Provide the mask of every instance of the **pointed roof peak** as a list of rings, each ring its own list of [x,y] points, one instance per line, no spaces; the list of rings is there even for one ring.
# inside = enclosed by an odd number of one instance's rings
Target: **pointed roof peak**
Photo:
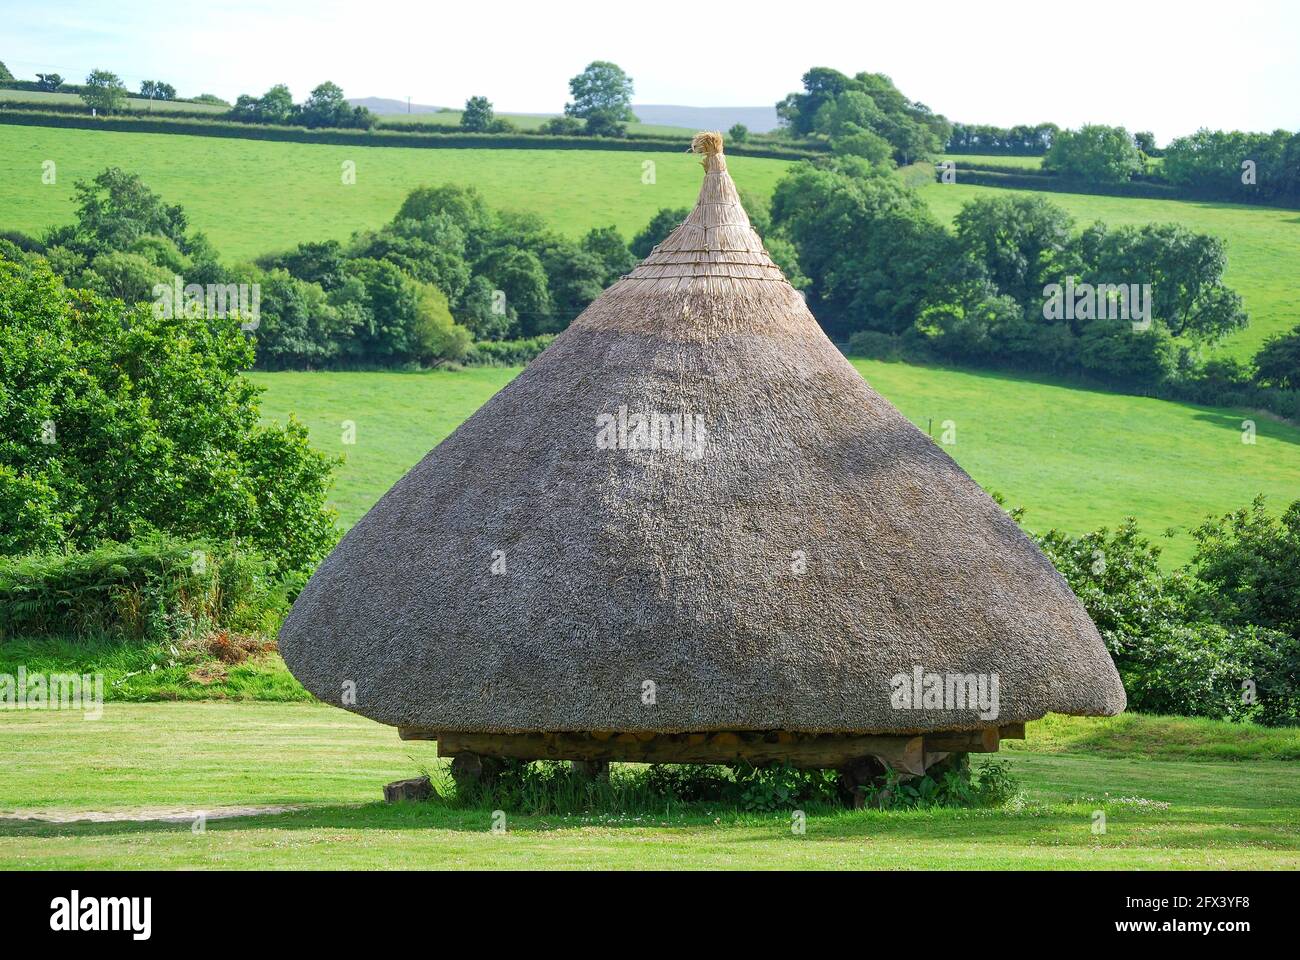
[[[751,225],[734,182],[727,170],[722,135],[716,132],[700,132],[693,137],[691,147],[693,153],[700,155],[705,175],[696,204],[689,216],[626,278],[631,280],[678,281],[683,279],[714,278],[787,282],[766,252],[761,239]]]

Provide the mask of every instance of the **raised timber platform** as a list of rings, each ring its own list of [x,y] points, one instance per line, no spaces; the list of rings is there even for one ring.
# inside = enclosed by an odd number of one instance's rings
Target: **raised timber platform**
[[[839,768],[865,757],[874,757],[898,772],[918,776],[929,766],[951,753],[997,752],[1001,739],[1024,739],[1024,724],[1014,724],[971,731],[927,733],[922,735],[812,734],[777,731],[753,731],[665,734],[650,732],[561,732],[505,734],[450,732],[399,726],[399,736],[404,740],[437,740],[439,757],[474,756],[528,760],[546,759],[597,762],[629,762],[675,764],[734,764],[743,762],[758,766],[782,762],[801,769]]]

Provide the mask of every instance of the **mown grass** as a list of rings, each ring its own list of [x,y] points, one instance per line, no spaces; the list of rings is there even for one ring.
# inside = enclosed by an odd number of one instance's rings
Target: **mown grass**
[[[1172,527],[1179,532],[1164,544],[1169,564],[1188,560],[1194,544],[1187,531],[1209,516],[1240,508],[1262,492],[1277,510],[1300,497],[1300,429],[1249,413],[1087,390],[1006,375],[857,360],[853,361],[869,382],[920,427],[941,438],[945,420],[954,421],[957,442],[945,448],[981,485],[1028,509],[1025,524],[1036,531],[1056,526],[1078,535],[1133,514],[1153,539]],[[307,425],[317,448],[346,459],[331,497],[345,526],[355,522],[399,477],[518,372],[515,368],[475,368],[427,373],[280,373],[251,375],[264,388],[263,414],[277,420],[295,412]],[[1256,444],[1242,443],[1242,420],[1248,417],[1256,421]],[[343,445],[343,421],[355,423],[355,444]]]
[[[809,811],[806,835],[793,834],[790,810],[761,816],[717,809],[678,808],[633,815],[579,811],[531,818],[506,812],[506,833],[492,833],[492,810],[429,803],[388,806],[377,802],[382,784],[436,762],[432,743],[401,743],[392,730],[336,709],[308,704],[199,704],[109,705],[98,722],[59,712],[15,713],[0,724],[0,748],[8,763],[0,788],[0,867],[21,869],[204,868],[777,868],[1292,869],[1300,865],[1300,782],[1293,763],[1264,760],[1194,761],[1118,753],[1108,756],[1051,753],[1034,747],[1006,753],[1024,791],[1015,802],[995,810]],[[186,814],[260,805],[305,807],[289,813],[208,820],[198,833],[186,818],[178,822],[53,823],[13,819],[13,814]],[[1146,734],[1147,744],[1188,721],[1172,720]],[[1092,833],[1096,810],[1106,812],[1106,833]],[[1098,722],[1062,718],[1059,726],[1075,729]]]
[[[137,173],[169,202],[182,204],[193,226],[207,233],[224,258],[245,259],[307,240],[346,239],[356,230],[377,227],[392,218],[409,191],[419,185],[476,184],[493,207],[538,213],[563,234],[576,237],[595,227],[616,225],[628,240],[661,208],[690,205],[700,187],[700,164],[686,152],[514,149],[437,149],[341,146],[188,136],[0,125],[0,228],[34,233],[73,220],[73,182],[91,178],[110,165]],[[769,196],[787,162],[736,156],[729,165],[744,188]],[[57,163],[57,183],[42,184],[42,162],[50,158]],[[344,186],[340,169],[345,160],[356,164],[356,183]],[[642,182],[645,162],[654,163],[654,183]]]

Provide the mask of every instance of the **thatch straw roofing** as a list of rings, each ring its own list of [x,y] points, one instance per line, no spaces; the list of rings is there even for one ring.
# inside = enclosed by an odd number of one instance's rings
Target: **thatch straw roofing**
[[[1036,719],[1049,711],[1107,716],[1123,710],[1125,693],[1096,629],[1060,575],[1010,518],[934,443],[869,386],[826,337],[752,231],[726,167],[719,139],[701,141],[706,173],[698,204],[685,222],[629,275],[604,292],[542,355],[401,479],[345,537],[304,589],[281,633],[280,648],[293,673],[317,696],[386,723],[458,732],[738,730],[915,732],[987,726],[977,707],[898,709],[891,678],[915,672],[998,675],[1000,724]],[[637,415],[681,415],[704,428],[678,447],[637,448]]]

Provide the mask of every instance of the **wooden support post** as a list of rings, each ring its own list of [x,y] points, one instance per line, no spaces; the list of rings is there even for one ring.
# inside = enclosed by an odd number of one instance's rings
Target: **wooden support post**
[[[609,761],[574,760],[571,764],[571,772],[577,778],[588,781],[609,781]]]
[[[501,770],[501,762],[497,757],[483,756],[469,752],[460,752],[454,758],[451,765],[452,776],[459,790],[470,789],[477,787],[490,788],[495,782]]]
[[[743,762],[758,765],[784,762],[801,769],[835,768],[863,756],[874,756],[898,771],[917,776],[924,771],[924,742],[921,736],[827,735],[806,734],[772,735],[766,732],[735,733],[731,732],[687,734],[621,733],[602,740],[587,734],[562,733],[490,734],[437,732],[440,756],[458,756],[464,753],[529,760],[542,759],[692,764],[701,763],[733,764]],[[407,731],[406,739],[418,738]]]
[[[925,749],[930,752],[963,752],[986,753],[998,752],[1000,739],[999,728],[989,727],[978,730],[962,732],[930,734],[925,735]]]

